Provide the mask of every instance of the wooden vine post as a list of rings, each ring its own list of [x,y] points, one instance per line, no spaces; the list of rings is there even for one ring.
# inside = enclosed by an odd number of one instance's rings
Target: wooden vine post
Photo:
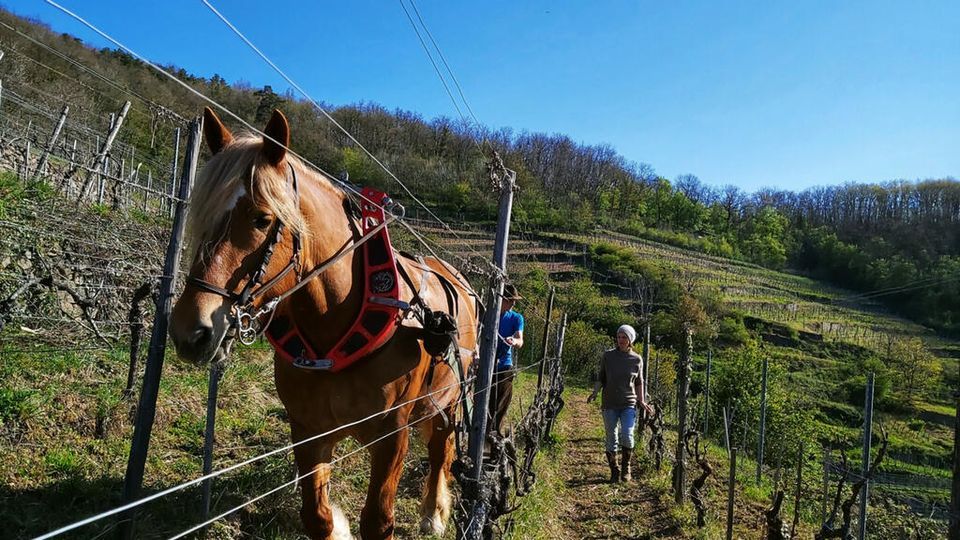
[[[131,106],[131,101],[126,101],[119,114],[113,121],[108,135],[98,153],[84,183],[81,188],[78,202],[84,198],[96,174],[103,169],[108,158],[108,154],[119,131],[125,117]]]
[[[64,106],[47,146],[42,154],[34,171],[33,178],[34,180],[42,173],[47,161],[49,155],[54,148],[57,142],[68,115],[69,110],[69,106]]]
[[[189,197],[196,174],[200,146],[202,121],[198,118],[191,122],[187,158],[185,162],[179,190],[179,200],[164,264],[157,301],[156,317],[152,331],[143,385],[137,410],[137,417],[126,472],[121,502],[126,504],[138,498],[142,484],[150,437],[156,412],[156,406],[166,347],[169,316],[172,308],[176,273],[180,263],[187,208],[186,202]],[[134,530],[133,523],[134,515],[131,511],[125,515],[121,531],[121,538],[132,538]]]
[[[764,357],[762,367],[761,393],[760,412],[760,419],[758,439],[757,465],[756,474],[756,483],[759,485],[761,481],[762,470],[764,458],[765,444],[765,429],[766,423],[767,399],[768,365],[769,361],[767,357]]]
[[[732,540],[733,536],[734,509],[735,497],[736,472],[737,456],[737,448],[734,447],[730,449],[729,471],[727,501],[726,526],[726,532],[725,536],[726,540]]]
[[[874,386],[874,373],[871,372],[868,376],[865,397],[865,406],[863,436],[862,457],[862,476],[864,480],[860,497],[859,540],[866,540],[867,536],[867,514],[869,494],[869,485],[870,457],[872,434]]]
[[[493,378],[500,318],[499,304],[503,294],[506,259],[516,173],[505,169],[496,154],[493,163],[498,163],[501,174],[492,173],[491,178],[499,179],[500,199],[493,260],[494,264],[499,271],[492,276],[490,285],[489,304],[483,318],[483,332],[480,338],[480,355],[474,394],[474,407],[468,446],[470,462],[469,480],[475,499],[470,511],[471,517],[467,530],[463,531],[464,539],[478,540],[483,537],[490,509],[488,501],[482,492],[484,444],[487,437],[490,388]]]
[[[949,536],[949,540],[960,540],[960,391],[954,391],[953,397],[954,397],[956,409],[952,471],[952,477],[950,507]]]
[[[692,368],[691,361],[693,352],[692,335],[692,327],[685,325],[684,330],[686,344],[681,350],[677,363],[677,372],[678,386],[677,390],[678,424],[678,437],[673,474],[674,499],[677,504],[683,504],[685,497],[685,451],[684,436],[687,426],[689,387]]]
[[[543,330],[542,349],[540,364],[538,369],[537,392],[542,388],[548,355],[548,340],[555,295],[555,290],[551,286],[549,294],[545,321]]]

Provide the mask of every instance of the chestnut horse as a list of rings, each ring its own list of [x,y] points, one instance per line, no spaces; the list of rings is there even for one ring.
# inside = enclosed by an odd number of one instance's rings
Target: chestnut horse
[[[205,110],[204,134],[213,156],[203,168],[191,199],[189,237],[195,251],[188,283],[173,310],[169,330],[180,358],[205,363],[217,355],[223,340],[233,328],[238,292],[253,280],[271,285],[253,296],[253,310],[270,309],[269,301],[282,296],[274,314],[261,316],[262,325],[282,316],[296,325],[312,351],[330,351],[354,324],[364,300],[364,262],[361,248],[351,251],[304,284],[302,276],[330,261],[362,238],[346,194],[285,150],[289,145],[289,126],[285,117],[275,110],[264,131],[266,137],[232,134],[209,108]],[[428,447],[430,467],[421,504],[421,532],[441,535],[449,517],[451,502],[447,486],[454,454],[453,422],[461,394],[460,381],[451,364],[438,363],[424,350],[422,326],[404,310],[396,319],[397,330],[383,346],[337,372],[302,369],[275,353],[274,373],[277,392],[286,409],[294,443],[374,415],[371,419],[294,447],[302,495],[301,521],[312,539],[350,537],[349,525],[329,499],[330,464],[336,442],[350,435],[370,449],[371,463],[369,486],[358,529],[363,539],[392,539],[394,531],[394,504],[408,442],[409,423],[417,423]],[[425,305],[454,315],[464,373],[473,359],[476,347],[477,299],[463,278],[444,261],[397,256],[397,263],[414,279],[400,280],[400,300],[408,301],[418,295]],[[282,294],[299,286],[289,297]]]

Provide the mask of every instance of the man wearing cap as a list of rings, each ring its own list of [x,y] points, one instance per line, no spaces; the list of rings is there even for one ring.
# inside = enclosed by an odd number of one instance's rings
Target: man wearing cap
[[[514,367],[512,352],[514,348],[521,348],[523,344],[524,317],[512,309],[518,299],[522,298],[513,284],[505,285],[500,307],[501,316],[499,326],[499,335],[496,356],[496,363],[490,403],[493,414],[492,426],[499,434],[503,434],[502,428],[504,420],[512,398]]]
[[[599,374],[592,394],[587,398],[588,402],[593,401],[602,388],[602,412],[605,430],[605,445],[606,455],[611,474],[610,482],[631,481],[631,458],[634,446],[634,430],[636,423],[638,406],[643,407],[649,414],[653,413],[652,408],[646,403],[641,368],[641,356],[631,348],[636,338],[636,330],[629,325],[623,325],[617,329],[616,337],[617,347],[605,352],[600,364]],[[618,441],[622,451],[619,467],[617,460],[617,447]]]

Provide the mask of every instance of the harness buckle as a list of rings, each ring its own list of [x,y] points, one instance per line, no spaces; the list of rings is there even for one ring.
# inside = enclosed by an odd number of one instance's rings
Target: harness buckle
[[[370,303],[392,307],[405,311],[409,310],[411,306],[408,302],[403,301],[385,297],[370,296],[368,300]]]
[[[318,371],[325,371],[331,369],[335,363],[331,360],[327,359],[308,359],[301,356],[294,359],[292,363],[296,367],[303,369]]]
[[[280,301],[279,297],[270,300],[254,314],[250,314],[247,307],[234,307],[235,316],[235,324],[237,331],[237,337],[243,345],[253,345],[261,331],[259,321],[262,316],[273,312]]]
[[[403,219],[405,216],[405,207],[391,198],[386,196],[383,198],[382,207],[383,209],[391,214],[398,219]]]

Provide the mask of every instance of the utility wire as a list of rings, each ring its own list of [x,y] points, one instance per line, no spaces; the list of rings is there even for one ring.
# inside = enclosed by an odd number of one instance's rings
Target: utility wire
[[[122,86],[107,77],[62,53],[58,50],[24,33],[18,29],[0,21],[0,25],[14,32],[83,71],[89,73],[112,87],[137,98],[149,106],[165,112],[181,123],[186,123],[185,119],[173,111],[145,97],[131,89]],[[90,89],[103,95],[100,91],[87,86]],[[52,67],[44,66],[54,71]],[[14,51],[19,54],[23,54],[18,51]]]
[[[222,513],[172,537],[168,540],[175,540],[209,525],[236,511],[283,489],[294,485],[301,480],[318,472],[323,464],[318,464],[308,473],[301,475],[297,475],[294,479],[255,497]],[[383,435],[352,451],[329,462],[326,466],[330,467],[352,456],[390,436],[410,428],[419,423],[436,417],[442,412],[438,409],[435,413],[419,418]],[[517,370],[518,373],[539,365],[540,361]],[[420,400],[428,396],[421,396]],[[474,380],[472,376],[469,380]],[[487,387],[492,387],[495,383]]]
[[[379,205],[365,197],[353,186],[339,179],[296,152],[283,143],[272,138],[223,105],[202,93],[134,51],[73,12],[52,0],[45,0],[45,2],[73,18],[126,52],[179,85],[204,101],[213,105],[255,133],[285,149],[292,155],[297,157],[320,172],[331,181],[341,185],[346,191],[355,195],[378,207]],[[489,261],[485,260],[493,272],[500,272],[498,268]],[[450,232],[456,236],[455,232],[441,220],[437,219]],[[422,202],[410,193],[412,197],[423,206]],[[406,189],[405,185],[397,179],[400,184]],[[427,211],[433,215],[428,208]]]
[[[303,479],[307,478],[315,474],[321,470],[323,464],[318,464],[308,473],[301,475],[296,475],[294,479],[284,483],[264,493],[250,499],[218,515],[188,529],[169,538],[169,540],[176,540],[205,527],[241,509],[270,495],[278,492],[284,489],[295,485]],[[331,461],[326,466],[331,467],[335,464],[353,455],[358,453],[376,443],[426,420],[436,417],[440,413],[439,411],[431,415],[425,416],[405,425],[377,438],[369,443]]]
[[[273,62],[234,25],[207,0],[200,0],[246,44],[285,80],[311,102],[315,107],[384,171],[397,182],[408,195],[449,233],[463,241],[457,233],[445,222],[441,219],[428,207],[381,161],[335,119],[308,93]],[[493,273],[500,273],[499,269],[490,261],[486,261]],[[469,244],[465,244],[469,249],[474,250]]]
[[[949,282],[960,279],[960,274],[953,276],[935,276],[914,280],[901,285],[873,290],[842,297],[838,300],[847,301],[853,301],[871,299],[882,296],[915,290]]]
[[[304,439],[295,443],[284,446],[189,481],[158,492],[129,503],[73,523],[36,538],[35,540],[45,540],[113,515],[127,511],[149,502],[232,471],[270,456],[289,451],[296,447],[330,435],[342,430],[381,416],[415,402],[461,384],[458,381],[423,395],[370,415],[356,421],[345,424],[333,429]],[[472,377],[465,382],[473,381]]]
[[[444,77],[425,42],[416,23],[413,20],[403,0],[400,0],[400,4],[407,18],[416,34],[421,45],[432,65],[446,92],[462,120],[466,123],[467,119],[461,109],[459,104],[453,95]]]
[[[436,42],[424,21],[418,8],[414,0],[409,1],[415,12],[420,23],[437,52],[442,62],[455,85],[462,101],[478,128],[482,128],[482,125],[477,118],[473,110],[465,96],[461,86],[453,71],[450,67],[438,44]],[[403,0],[401,0],[401,5],[403,5]]]
[[[324,175],[331,181],[340,185],[348,191],[364,199],[369,203],[380,207],[376,203],[363,196],[352,186],[344,182],[296,152],[280,141],[276,140],[252,125],[228,108],[197,90],[175,76],[131,49],[80,16],[52,0],[43,0],[47,3],[73,18],[126,52],[168,78],[202,100],[214,106],[234,119],[252,132],[257,134],[283,148],[292,155],[300,159],[305,163],[313,167]]]

